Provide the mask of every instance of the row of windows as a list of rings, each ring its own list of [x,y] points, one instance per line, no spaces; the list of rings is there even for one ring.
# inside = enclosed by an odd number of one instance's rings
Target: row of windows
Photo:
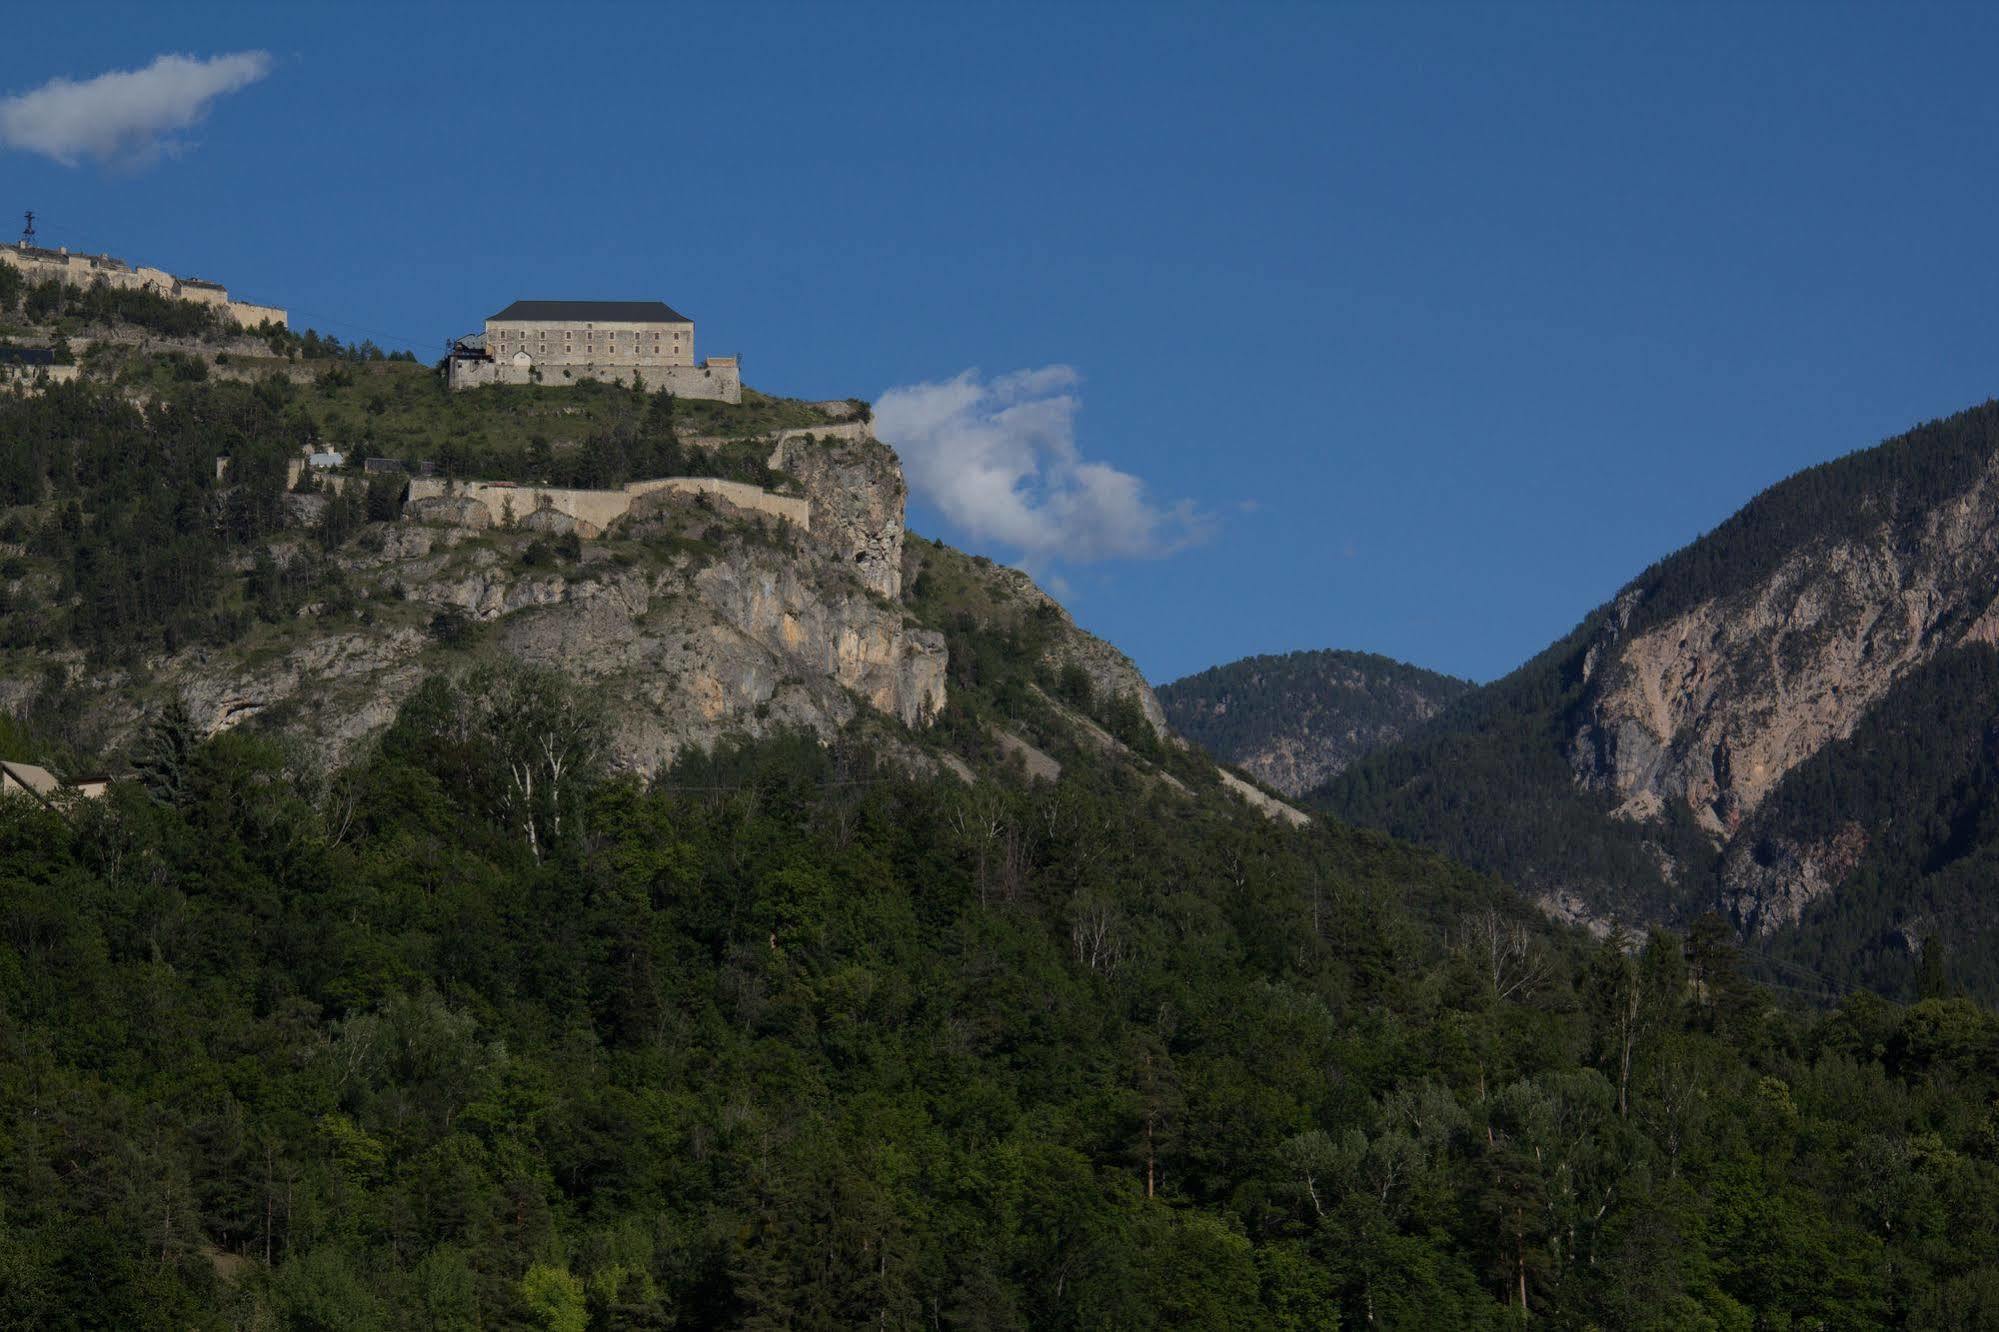
[[[502,339],[493,347],[497,354],[504,355],[515,350],[526,351],[531,349],[527,342],[512,343]],[[675,354],[682,354],[682,349],[677,346],[667,349],[656,341],[649,350],[656,354],[663,354],[668,350]],[[549,349],[547,342],[542,340],[533,349],[545,355]],[[565,342],[561,349],[566,353],[573,353],[576,349],[572,343]],[[583,348],[587,355],[598,350],[593,343],[586,343]],[[607,354],[615,354],[621,349],[608,343],[604,349]],[[638,346],[627,349],[629,353],[636,354],[647,349]]]
[[[547,329],[528,330],[498,330],[492,335],[500,339],[524,340],[535,338],[545,341],[551,335]],[[586,328],[584,336],[588,338],[601,337],[611,342],[622,336],[641,338],[649,335],[635,332],[627,336],[614,331],[593,332]],[[656,330],[649,334],[656,343],[662,338],[662,333]],[[562,330],[562,336],[566,339],[574,336],[574,330]],[[681,341],[683,331],[676,331],[671,335],[676,342]]]

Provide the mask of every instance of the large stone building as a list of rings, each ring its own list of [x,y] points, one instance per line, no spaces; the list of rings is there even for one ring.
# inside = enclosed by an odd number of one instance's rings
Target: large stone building
[[[454,389],[493,383],[561,385],[583,379],[629,382],[636,374],[651,388],[666,388],[681,396],[740,402],[741,388],[736,357],[714,357],[702,363],[695,357],[693,321],[658,301],[517,301],[485,321],[484,331],[455,340],[449,360],[449,382]]]
[[[231,299],[223,285],[195,278],[176,277],[162,269],[134,265],[107,255],[73,255],[65,249],[45,249],[22,243],[0,246],[0,263],[18,269],[29,282],[54,280],[83,288],[101,283],[114,289],[143,291],[217,308],[224,317],[251,331],[266,323],[281,327],[287,325],[287,312],[282,308]]]

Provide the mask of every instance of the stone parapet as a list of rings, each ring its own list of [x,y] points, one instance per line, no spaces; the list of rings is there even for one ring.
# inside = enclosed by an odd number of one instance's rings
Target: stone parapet
[[[614,491],[419,477],[410,481],[405,513],[411,519],[449,522],[462,526],[504,526],[509,521],[524,523],[537,512],[553,511],[573,520],[578,537],[593,538],[633,511],[634,505],[644,497],[661,494],[712,495],[743,511],[770,515],[810,531],[812,506],[807,499],[776,495],[751,484],[710,477],[659,478],[634,482]],[[475,505],[484,512],[483,520],[467,505]],[[454,501],[449,506],[435,501]]]

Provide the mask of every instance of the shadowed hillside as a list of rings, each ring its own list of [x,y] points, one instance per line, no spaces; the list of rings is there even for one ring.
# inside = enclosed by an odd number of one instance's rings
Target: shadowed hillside
[[[1951,909],[1996,836],[1979,794],[1995,712],[1982,665],[1999,631],[1999,407],[1989,403],[1793,477],[1763,493],[1710,534],[1652,567],[1572,632],[1512,675],[1465,697],[1416,735],[1349,768],[1320,791],[1319,802],[1338,815],[1429,844],[1514,880],[1558,915],[1600,922],[1686,922],[1717,908],[1778,965],[1813,967],[1787,977],[1830,994],[1857,982],[1913,993],[1925,940],[1934,938],[1957,978],[1999,995],[1999,939],[1988,911]]]
[[[1296,797],[1324,783],[1362,755],[1398,740],[1472,687],[1470,683],[1369,653],[1324,650],[1255,656],[1200,672],[1160,687],[1157,692],[1172,727],[1223,761],[1244,769],[1277,790]]]

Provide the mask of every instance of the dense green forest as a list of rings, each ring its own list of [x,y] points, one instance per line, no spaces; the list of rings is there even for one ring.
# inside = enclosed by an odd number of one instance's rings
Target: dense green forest
[[[1944,654],[1907,676],[1849,737],[1829,745],[1788,775],[1745,827],[1743,841],[1751,858],[1773,861],[1797,846],[1824,846],[1846,832],[1864,844],[1838,890],[1769,942],[1773,957],[1885,993],[1914,993],[1926,965],[1983,996],[1999,995],[1999,904],[1990,893],[1999,857],[1999,648],[1975,643]]]
[[[950,702],[921,737],[875,717],[830,743],[795,734],[689,754],[650,783],[608,768],[606,700],[480,652],[416,689],[387,731],[337,770],[268,718],[204,741],[169,703],[128,756],[94,753],[76,672],[194,643],[231,643],[300,607],[365,628],[380,609],[350,594],[340,552],[400,502],[397,478],[335,496],[287,493],[285,462],[310,442],[490,475],[609,484],[641,470],[714,468],[780,485],[756,444],[696,450],[683,441],[823,423],[813,406],[750,394],[739,408],[608,386],[447,394],[428,368],[304,342],[272,353],[318,361],[307,382],[210,357],[86,346],[86,381],[0,399],[0,648],[52,665],[18,717],[0,716],[0,753],[80,770],[123,757],[134,775],[97,803],[0,799],[0,1328],[1246,1327],[1960,1328],[1999,1325],[1999,1018],[1966,997],[1942,947],[1906,977],[1907,1006],[1856,992],[1824,1010],[1755,983],[1725,924],[1597,941],[1552,925],[1498,882],[1369,830],[1274,825],[1216,787],[1212,766],[1050,654],[1065,629],[1059,608],[1011,593],[991,565],[911,536],[907,613],[946,635]],[[1560,851],[1607,874],[1656,864],[1571,800],[1551,720],[1574,704],[1588,627],[1503,685],[1468,695],[1424,742],[1434,768],[1362,764],[1354,808],[1401,810],[1414,792],[1486,859]],[[1982,842],[1991,757],[1977,745],[1926,751],[1914,702],[1804,774],[1849,803],[1895,797],[1854,761],[1912,790],[1920,825],[1872,850],[1885,875]],[[1996,677],[1992,653],[1942,660],[1921,700],[1969,737]],[[998,726],[1061,754],[1060,779],[1030,784],[994,737]],[[979,779],[921,772],[919,747],[950,749]],[[1976,858],[1934,894],[1938,914],[1968,899]],[[1773,801],[1771,838],[1824,829]],[[1059,745],[1084,716],[1116,741]]]
[[[856,744],[781,739],[690,758],[649,787],[600,772],[593,706],[550,677],[485,671],[424,686],[367,759],[330,777],[274,740],[231,733],[200,743],[168,712],[136,756],[140,779],[65,818],[20,798],[0,804],[0,1313],[14,1327],[1283,1327],[1511,1325],[1521,1306],[1556,1327],[1974,1327],[1999,1317],[1999,1022],[1945,993],[1904,1009],[1863,995],[1814,1018],[1741,981],[1723,931],[1594,945],[1548,931],[1486,882],[1368,833],[1282,829],[1226,802],[1190,802],[1114,761],[1072,761],[1056,786],[914,780]]]
[[[1284,753],[1283,774],[1304,779],[1302,783],[1279,783],[1291,795],[1318,784],[1355,758],[1400,738],[1443,706],[1467,693],[1472,683],[1374,654],[1339,649],[1254,656],[1203,671],[1158,687],[1157,696],[1175,730],[1224,761],[1237,764],[1278,751]],[[1260,773],[1275,780],[1279,772]]]

